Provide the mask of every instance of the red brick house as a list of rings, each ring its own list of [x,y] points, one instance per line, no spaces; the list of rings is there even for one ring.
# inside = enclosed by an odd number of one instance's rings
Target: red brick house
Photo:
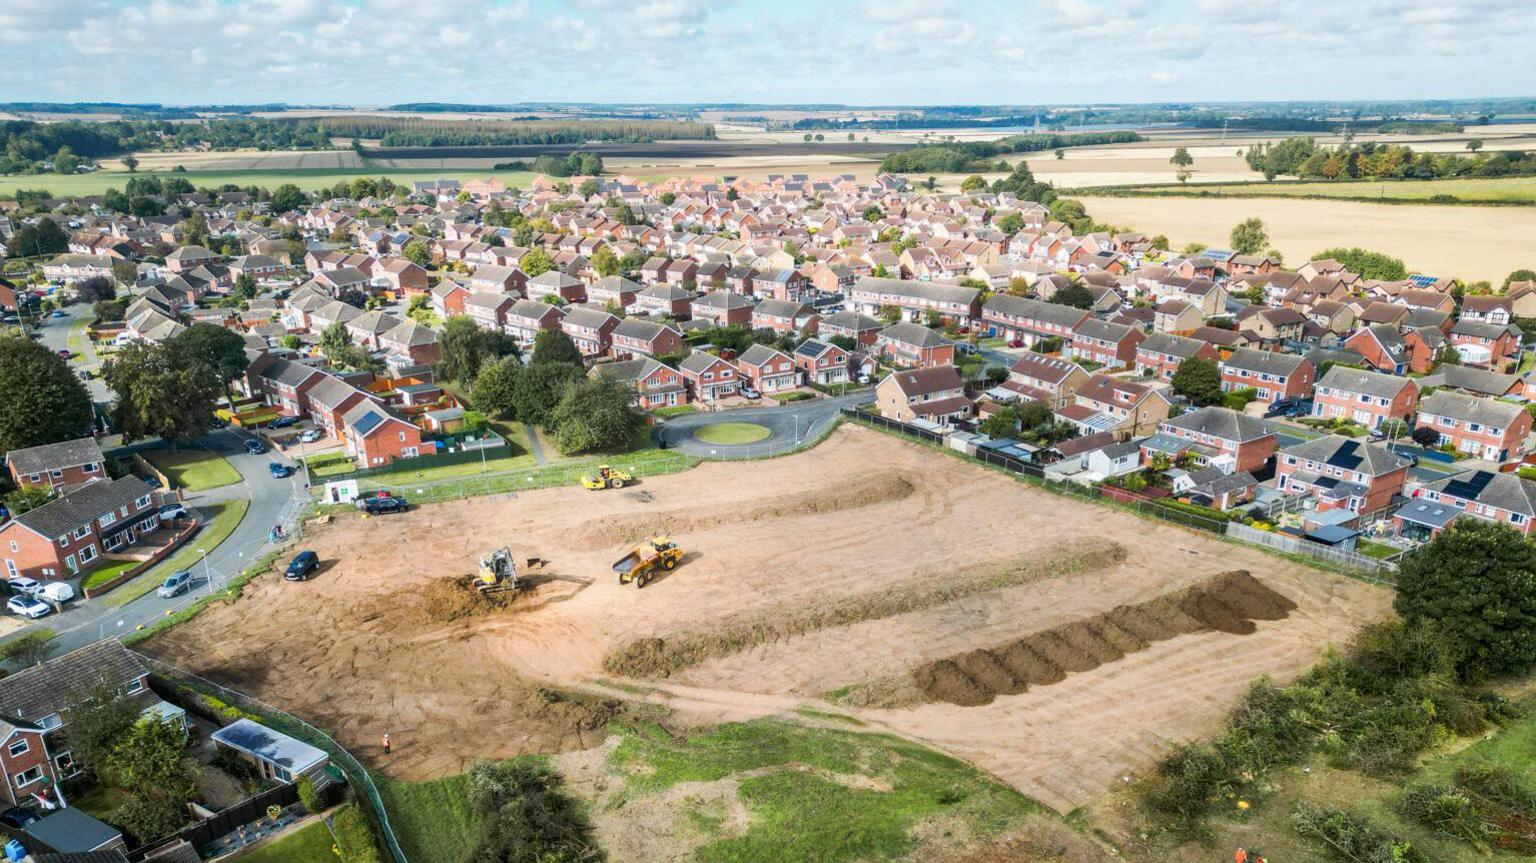
[[[752,327],[754,303],[746,297],[727,290],[717,290],[695,300],[692,305],[692,315],[694,320],[706,321],[713,326],[729,326]]]
[[[1418,405],[1417,428],[1430,428],[1439,434],[1439,446],[1453,446],[1456,451],[1499,464],[1518,460],[1525,454],[1526,440],[1532,429],[1532,417],[1521,405],[1493,399],[1476,397],[1441,388],[1423,398]]]
[[[587,292],[585,283],[571,275],[552,269],[527,281],[524,287],[527,297],[542,300],[551,295],[557,296],[563,301],[569,303],[584,303],[587,299]]]
[[[588,301],[605,305],[611,305],[619,309],[626,309],[635,303],[642,286],[620,276],[615,275],[601,278],[587,288]]]
[[[612,334],[619,324],[620,318],[601,310],[584,307],[577,307],[569,310],[565,317],[560,321],[560,327],[574,342],[584,357],[600,356],[607,353],[612,343]]]
[[[472,292],[464,286],[452,281],[444,281],[432,290],[432,307],[441,319],[464,314],[464,308],[465,302]]]
[[[877,316],[884,307],[900,308],[904,320],[917,320],[931,311],[946,319],[962,323],[970,323],[981,310],[979,289],[950,284],[902,280],[869,276],[858,278],[848,295],[848,304],[851,310]]]
[[[1170,381],[1182,363],[1192,357],[1215,361],[1221,357],[1217,348],[1204,340],[1165,333],[1153,333],[1137,346],[1136,359],[1136,369],[1144,376],[1163,381]]]
[[[679,320],[690,320],[692,312],[693,293],[679,286],[664,284],[653,284],[636,295],[634,304],[638,310],[670,317]]]
[[[803,373],[806,382],[827,385],[847,382],[849,378],[849,352],[831,343],[817,339],[808,339],[796,348],[793,355],[796,366]]]
[[[881,416],[903,422],[920,419],[946,426],[957,420],[967,419],[972,415],[974,405],[965,393],[963,381],[956,367],[948,365],[893,372],[876,386],[876,402]]]
[[[52,796],[59,781],[68,775],[61,772],[47,743],[45,730],[41,726],[16,718],[0,719],[0,771],[6,779],[4,800],[11,806],[17,806],[32,800],[34,794],[46,791]],[[66,767],[72,767],[74,762],[66,760]]]
[[[540,300],[524,299],[515,302],[507,311],[503,328],[508,333],[514,336],[524,350],[530,349],[539,332],[546,330],[559,329],[566,312],[560,308]]]
[[[1519,327],[1511,323],[1502,324],[1486,323],[1462,318],[1451,328],[1448,338],[1460,355],[1464,364],[1503,371],[1518,363],[1523,346],[1523,334]]]
[[[1277,446],[1277,437],[1262,420],[1223,407],[1209,406],[1160,422],[1157,428],[1159,434],[1166,434],[1195,444],[1196,461],[1211,464],[1223,459],[1231,461],[1229,465],[1219,465],[1231,472],[1259,470],[1274,454]]]
[[[1374,513],[1388,507],[1395,496],[1401,494],[1411,465],[1410,460],[1391,451],[1385,446],[1338,435],[1327,435],[1280,449],[1276,463],[1276,486],[1286,494],[1311,495],[1317,502],[1317,511],[1345,508],[1359,515]]]
[[[737,394],[741,379],[736,367],[728,361],[703,351],[694,351],[679,364],[679,372],[694,400],[711,402]]]
[[[792,300],[764,299],[758,303],[751,316],[751,326],[755,329],[770,329],[778,333],[813,334],[817,332],[819,317],[810,304]]]
[[[308,391],[325,377],[324,373],[311,366],[279,359],[256,374],[254,383],[265,404],[279,407],[287,416],[304,416],[308,411]]]
[[[623,359],[638,356],[648,356],[653,357],[679,353],[683,350],[682,333],[672,326],[642,318],[626,318],[618,323],[612,332],[610,351],[615,358]]]
[[[436,331],[413,320],[406,320],[381,334],[377,341],[379,349],[389,354],[408,357],[414,364],[434,365],[440,360],[440,349]]]
[[[13,481],[17,486],[51,488],[70,487],[106,477],[103,455],[94,438],[84,437],[77,439],[12,451],[5,454],[5,461]]]
[[[388,283],[388,289],[398,296],[427,293],[429,279],[427,271],[419,265],[404,258],[390,258],[381,262],[373,271],[374,277],[381,278]]]
[[[859,349],[868,349],[876,345],[879,333],[884,325],[880,320],[853,311],[843,311],[822,318],[818,325],[818,335],[824,338],[843,336],[853,339]]]
[[[497,331],[503,330],[509,310],[519,301],[516,295],[504,293],[488,292],[475,292],[466,299],[464,305],[466,314],[482,329]]]
[[[1127,369],[1134,364],[1138,347],[1147,336],[1141,328],[1119,323],[1112,323],[1095,318],[1085,321],[1077,327],[1071,342],[1071,354],[1080,361],[1089,361],[1111,370]]]
[[[1078,389],[1090,379],[1090,373],[1071,360],[1030,352],[1024,354],[1011,366],[1008,379],[999,384],[1001,388],[1027,402],[1038,402],[1055,411],[1072,404]]]
[[[348,454],[361,469],[389,465],[398,459],[416,457],[423,454],[424,448],[420,429],[385,405],[367,401],[356,405],[343,416],[343,436]],[[433,449],[428,445],[426,453]]]
[[[1427,482],[1410,502],[1394,513],[1394,521],[1398,534],[1421,540],[1429,540],[1462,515],[1503,524],[1529,536],[1536,521],[1536,484],[1513,473],[1493,473],[1483,469]]]
[[[1026,346],[1032,346],[1043,340],[1054,338],[1071,343],[1078,327],[1092,317],[1087,311],[1072,307],[1009,294],[996,294],[985,301],[981,311],[982,323],[993,335],[1010,340],[1022,341]]]
[[[339,438],[343,436],[345,415],[363,402],[370,401],[377,403],[380,399],[333,375],[328,375],[309,391],[308,412],[315,425],[332,437]]]
[[[1266,403],[1287,399],[1301,399],[1311,395],[1316,370],[1308,360],[1300,356],[1247,348],[1235,351],[1220,364],[1222,392],[1232,392],[1252,388],[1257,389],[1257,400]]]
[[[761,344],[753,344],[737,358],[736,362],[742,380],[760,393],[766,394],[794,389],[797,385],[798,374],[793,360],[782,352]]]
[[[1410,378],[1335,365],[1319,381],[1314,390],[1312,415],[1317,418],[1346,420],[1374,430],[1389,420],[1410,421],[1418,401],[1418,387]]]
[[[687,389],[679,372],[649,357],[600,364],[593,367],[589,374],[593,376],[624,383],[635,391],[635,404],[639,407],[648,410],[685,404],[687,400]]]
[[[0,529],[0,554],[6,578],[26,577],[43,580],[56,580],[87,572],[99,565],[105,552],[118,550],[159,527],[158,509],[153,501],[154,486],[141,479],[132,476],[88,483],[50,502],[13,518]]]
[[[954,364],[956,349],[955,343],[934,330],[916,323],[902,322],[887,326],[878,333],[876,351],[896,366],[927,368]]]
[[[1170,411],[1171,403],[1164,391],[1136,382],[1096,373],[1077,390],[1073,403],[1056,411],[1056,416],[1076,426],[1081,434],[1112,433],[1117,440],[1123,441],[1130,437],[1151,434]]]
[[[1409,330],[1405,333],[1390,325],[1380,324],[1367,327],[1357,331],[1344,341],[1344,346],[1357,352],[1375,369],[1385,373],[1397,375],[1428,372],[1434,361],[1433,353],[1417,332]]]

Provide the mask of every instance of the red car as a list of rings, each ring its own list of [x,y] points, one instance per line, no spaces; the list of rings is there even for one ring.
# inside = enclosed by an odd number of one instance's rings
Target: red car
[[[1025,345],[1022,340],[1015,339],[1007,343],[1010,348],[1021,348]]]
[[[60,349],[56,352],[59,357],[66,359],[69,359],[72,355],[71,351],[67,349]]]

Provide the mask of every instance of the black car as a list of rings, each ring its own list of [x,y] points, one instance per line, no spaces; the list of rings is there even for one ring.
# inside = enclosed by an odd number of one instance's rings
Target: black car
[[[245,440],[243,446],[248,453],[255,455],[264,453],[267,449],[266,445],[259,439],[253,438]]]
[[[395,497],[373,497],[365,500],[363,508],[370,515],[403,512],[409,508],[406,499]]]
[[[269,427],[274,429],[290,427],[296,425],[299,421],[298,416],[283,416],[271,422]]]
[[[15,829],[23,829],[29,824],[41,819],[33,810],[20,807],[12,807],[0,812],[0,824]]]
[[[303,581],[312,573],[318,569],[319,563],[317,554],[313,551],[307,550],[299,553],[292,559],[285,572],[284,578],[293,581]]]

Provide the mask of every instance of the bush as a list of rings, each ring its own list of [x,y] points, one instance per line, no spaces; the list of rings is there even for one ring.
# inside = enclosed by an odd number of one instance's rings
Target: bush
[[[1321,842],[1328,858],[1349,863],[1428,863],[1428,858],[1406,841],[1383,833],[1372,826],[1364,818],[1334,807],[1302,805],[1292,815],[1292,825],[1299,835]]]
[[[577,801],[560,791],[560,777],[546,767],[519,761],[495,763],[480,761],[471,766],[469,779],[472,805],[481,818],[481,825],[472,859],[508,863],[576,863],[590,858],[595,850],[586,840],[590,828]]]
[[[1194,838],[1206,836],[1205,819],[1212,814],[1217,803],[1226,798],[1232,790],[1232,772],[1224,759],[1208,747],[1190,745],[1180,747],[1158,764],[1155,775],[1142,791],[1142,803],[1150,811],[1164,817],[1166,828],[1180,837]]]
[[[381,863],[381,856],[373,835],[361,810],[355,805],[344,807],[332,820],[332,826],[336,839],[336,849],[342,863]]]
[[[318,813],[323,807],[323,803],[313,780],[307,776],[303,776],[297,783],[297,792],[299,801],[306,811],[310,813]]]

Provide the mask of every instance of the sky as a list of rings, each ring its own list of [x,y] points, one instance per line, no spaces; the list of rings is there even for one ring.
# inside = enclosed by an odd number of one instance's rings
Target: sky
[[[383,105],[402,102],[829,102],[856,105],[1403,99],[1536,95],[1536,11],[1532,0],[0,0],[0,101],[109,101],[175,104],[259,103]]]

